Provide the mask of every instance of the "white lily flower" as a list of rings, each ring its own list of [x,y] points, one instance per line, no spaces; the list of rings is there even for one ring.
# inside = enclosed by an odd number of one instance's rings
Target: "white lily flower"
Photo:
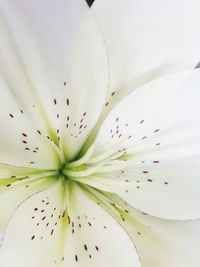
[[[33,0],[0,0],[0,120],[1,124],[0,139],[0,237],[2,241],[0,260],[0,267],[65,267],[69,266],[94,267],[199,267],[200,223],[199,168],[200,152],[200,108],[199,104],[200,90],[200,71],[197,67],[200,56],[199,22],[200,2],[196,0],[140,1],[124,0],[96,0],[91,11],[84,0]]]

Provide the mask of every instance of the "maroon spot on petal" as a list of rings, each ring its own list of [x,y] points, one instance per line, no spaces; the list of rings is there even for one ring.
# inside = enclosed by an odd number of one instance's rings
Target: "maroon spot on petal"
[[[147,138],[147,136],[143,136],[141,139],[143,140]]]

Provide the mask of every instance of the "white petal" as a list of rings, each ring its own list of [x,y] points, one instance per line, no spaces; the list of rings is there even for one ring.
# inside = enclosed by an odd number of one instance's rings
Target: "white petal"
[[[59,2],[51,1],[28,1],[21,0],[17,3],[12,0],[7,1],[1,0],[1,18],[2,29],[0,33],[2,39],[0,46],[1,70],[2,74],[8,82],[10,90],[15,94],[17,99],[23,107],[24,112],[28,113],[30,117],[36,120],[43,135],[49,135],[53,142],[58,145],[60,138],[64,140],[60,145],[65,151],[66,156],[73,156],[78,152],[88,133],[95,123],[105,100],[108,80],[107,61],[106,54],[104,50],[104,44],[91,15],[89,9],[84,1],[72,0],[67,1],[61,0]]]
[[[115,214],[108,205],[107,209],[118,221],[126,230],[134,241],[140,257],[142,266],[147,267],[151,266],[158,267],[162,266],[165,267],[175,267],[179,266],[184,267],[198,267],[200,262],[199,250],[200,240],[200,220],[188,221],[175,221],[165,220],[149,216],[134,209],[114,195],[109,195],[108,197],[109,201],[104,200],[105,203],[110,204],[108,202],[115,203]],[[118,215],[116,212],[117,209]]]
[[[165,141],[169,142],[173,136],[177,139],[186,135],[181,126],[192,133],[192,129],[188,128],[188,124],[192,124],[193,127],[199,119],[199,107],[198,103],[199,91],[198,89],[200,81],[200,70],[191,70],[193,71],[183,72],[179,74],[172,75],[162,78],[143,87],[139,90],[133,93],[120,102],[117,106],[109,115],[102,126],[96,140],[96,150],[94,154],[99,154],[108,150],[112,147],[118,149],[125,148],[132,151],[143,152],[144,148],[148,147],[148,151],[159,141],[161,136],[166,136]],[[180,127],[181,129],[181,136],[176,134]],[[198,128],[198,123],[196,127]]]
[[[1,126],[0,137],[1,142],[0,149],[0,163],[8,164],[17,166],[21,167],[25,167],[47,169],[53,169],[58,167],[60,163],[60,157],[54,144],[47,137],[38,127],[33,121],[28,114],[22,111],[22,107],[18,101],[17,101],[14,93],[10,91],[10,90],[4,79],[0,77],[0,88],[1,86],[0,95],[1,102],[0,107],[0,122]]]
[[[1,267],[24,266],[66,266],[70,265],[85,266],[102,266],[109,267],[110,265],[123,266],[125,261],[127,266],[141,267],[137,253],[133,244],[126,232],[121,228],[117,222],[93,201],[86,196],[77,186],[71,186],[67,192],[61,179],[55,186],[43,192],[37,194],[28,199],[18,208],[9,225],[5,236],[1,253]],[[67,211],[65,211],[65,196],[67,199]]]
[[[140,266],[140,261],[134,246],[126,232],[119,225],[116,221],[92,200],[87,196],[87,192],[82,191],[81,189],[74,185],[70,190],[69,212],[70,224],[66,232],[65,240],[66,240],[64,252],[63,256],[64,260],[63,267],[68,266],[86,266],[107,267],[112,266],[121,267],[125,265],[128,267],[135,267]]]
[[[36,193],[42,190],[44,190],[51,186],[57,179],[49,174],[44,174],[35,172],[35,173],[31,170],[24,169],[16,169],[12,168],[12,175],[8,175],[9,171],[2,173],[2,169],[1,167],[0,190],[0,238],[2,238],[8,223],[17,207],[27,198]],[[25,171],[26,170],[26,174]]]
[[[200,5],[199,0],[185,1],[177,0],[163,1],[155,0],[151,1],[113,0],[108,1],[104,0],[96,0],[93,5],[92,8],[102,31],[107,46],[110,64],[110,76],[111,82],[108,102],[112,102],[112,93],[115,92],[115,97],[117,98],[118,93],[124,95],[135,89],[140,85],[168,73],[189,68],[194,68],[200,60],[200,53],[199,49],[200,41],[198,33],[200,20],[199,15]],[[177,64],[181,62],[184,64]]]
[[[156,81],[143,88],[139,91],[133,93],[119,104],[108,117],[103,126],[97,139],[98,149],[97,154],[118,143],[120,138],[125,141],[121,149],[125,148],[127,157],[127,162],[130,168],[121,173],[121,179],[118,174],[108,175],[107,178],[122,181],[129,181],[135,183],[139,183],[132,189],[126,188],[122,194],[123,198],[137,208],[152,215],[168,218],[180,219],[199,218],[200,214],[199,201],[199,177],[200,143],[199,139],[200,131],[200,120],[199,93],[200,79],[199,70],[170,76]]]
[[[9,223],[3,243],[1,254],[1,266],[7,267],[16,266],[60,266],[54,263],[59,260],[60,263],[60,254],[62,253],[63,241],[63,223],[65,219],[63,215],[64,201],[64,189],[62,179],[56,185],[47,190],[40,193],[36,194],[28,199],[20,205]]]
[[[130,169],[123,172],[127,180],[134,180],[138,182],[137,186],[131,188],[127,186],[123,193],[120,193],[120,196],[133,206],[142,211],[162,218],[177,219],[191,219],[200,218],[200,210],[199,203],[200,199],[199,194],[199,167],[200,157],[196,158],[188,158],[184,160],[166,161],[165,160],[160,162],[157,167],[152,164],[140,164],[140,166],[137,164]]]
[[[181,222],[177,221],[173,221],[161,220],[148,216],[144,219],[145,215],[140,215],[140,222],[141,226],[145,225],[145,229],[140,233],[139,231],[135,232],[132,236],[136,244],[143,267],[147,267],[151,266],[158,267],[162,266],[165,267],[175,267],[179,266],[184,267],[198,267],[200,263],[199,249],[200,243],[200,221],[198,220]]]

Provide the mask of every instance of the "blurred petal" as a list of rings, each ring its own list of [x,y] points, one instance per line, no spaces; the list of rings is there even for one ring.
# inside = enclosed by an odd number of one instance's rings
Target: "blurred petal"
[[[108,102],[117,101],[118,95],[122,94],[120,98],[129,93],[143,83],[144,84],[159,77],[172,72],[195,67],[200,59],[200,50],[199,52],[200,39],[198,33],[200,20],[199,16],[200,4],[198,0],[184,1],[179,0],[161,1],[155,0],[151,1],[113,0],[108,1],[104,0],[96,0],[93,5],[92,8],[102,31],[104,37],[108,52],[110,64],[110,92]],[[115,92],[115,96],[113,98],[113,92]]]

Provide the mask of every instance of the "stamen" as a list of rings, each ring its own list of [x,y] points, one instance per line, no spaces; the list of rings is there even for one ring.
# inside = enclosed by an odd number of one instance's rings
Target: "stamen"
[[[85,177],[90,175],[98,171],[99,167],[100,166],[94,166],[96,167],[92,167],[82,171],[71,170],[69,169],[64,169],[63,172],[64,175],[69,176],[73,179],[73,177]]]
[[[122,140],[118,142],[113,146],[111,148],[107,150],[103,153],[91,159],[86,163],[90,164],[93,164],[101,161],[107,158],[112,155],[117,153],[117,152],[121,146],[124,140]]]
[[[77,167],[84,164],[88,162],[92,155],[95,149],[95,144],[91,145],[91,146],[86,153],[82,158],[76,161],[72,162],[68,164],[67,163],[67,168],[72,168]]]

